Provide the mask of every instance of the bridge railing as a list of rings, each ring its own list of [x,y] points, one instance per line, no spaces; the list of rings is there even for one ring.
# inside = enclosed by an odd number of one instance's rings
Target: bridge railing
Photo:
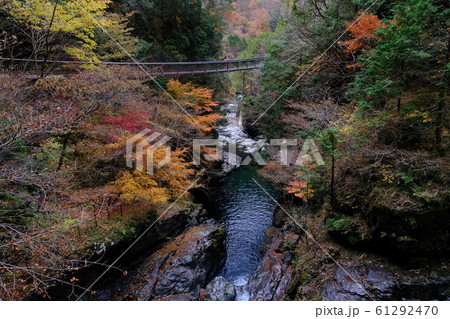
[[[62,61],[48,60],[16,59],[0,58],[1,66],[2,71],[7,72],[21,71],[32,72],[40,72],[44,63],[48,73],[55,74],[65,74],[75,72],[80,66],[89,64],[96,65],[119,65],[140,66],[145,68],[151,75],[170,76],[181,75],[214,73],[239,71],[260,68],[264,62],[265,57],[257,57],[257,58],[234,60],[211,61],[189,62],[145,62],[141,63],[127,62],[107,62],[93,63],[78,61]]]

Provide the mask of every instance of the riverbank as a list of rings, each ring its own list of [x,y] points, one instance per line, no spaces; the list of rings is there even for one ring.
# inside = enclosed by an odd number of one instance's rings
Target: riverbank
[[[371,252],[354,249],[341,245],[332,239],[325,224],[326,214],[323,210],[318,211],[305,207],[292,207],[286,202],[280,203],[296,221],[295,223],[283,210],[276,210],[273,226],[267,231],[267,238],[262,248],[263,254],[262,262],[252,278],[257,278],[251,300],[328,300],[332,301],[349,300],[450,300],[450,261],[444,258],[423,258],[420,266],[406,268],[396,261]],[[311,235],[305,235],[304,229]]]

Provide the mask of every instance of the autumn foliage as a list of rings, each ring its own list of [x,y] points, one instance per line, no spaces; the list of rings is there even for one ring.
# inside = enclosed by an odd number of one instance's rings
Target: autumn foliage
[[[137,112],[130,113],[120,116],[112,117],[114,116],[106,116],[103,121],[107,124],[110,124],[121,129],[134,133],[136,133],[148,127],[148,121],[153,119],[152,115],[144,111],[135,111]]]
[[[22,31],[18,35],[20,41],[22,54],[32,47],[32,51],[27,56],[35,59],[50,58],[60,59],[62,54],[80,60],[97,62],[101,59],[122,59],[127,55],[117,47],[116,41],[129,53],[135,53],[139,48],[138,40],[130,36],[131,29],[126,27],[129,16],[123,17],[117,14],[106,12],[112,1],[106,0],[55,1],[41,0],[29,0],[25,1],[9,0],[3,1],[0,10],[4,22],[11,21],[14,26]],[[106,35],[99,36],[99,27],[96,23],[92,23],[93,19],[100,22],[101,28],[114,37],[114,42]]]
[[[217,113],[213,113],[213,108],[218,106],[217,102],[213,100],[213,90],[206,88],[200,88],[191,83],[181,83],[180,81],[171,79],[168,83],[168,91],[177,101],[180,105],[184,107],[191,116],[185,116],[186,122],[194,126],[202,133],[209,133],[214,129],[217,121],[223,117]]]
[[[0,109],[0,273],[2,277],[0,284],[0,298],[6,300],[19,299],[34,291],[44,296],[52,278],[58,278],[65,273],[90,264],[82,258],[94,252],[99,245],[105,246],[136,235],[137,226],[151,221],[186,190],[199,173],[191,167],[189,152],[192,138],[205,134],[213,129],[219,116],[213,113],[216,104],[211,90],[173,80],[169,81],[169,92],[198,122],[193,122],[169,96],[160,95],[142,83],[146,76],[126,67],[111,67],[82,72],[69,78],[44,78],[33,82],[17,77],[0,77],[0,97],[2,101]],[[160,169],[154,168],[154,175],[138,171],[126,167],[125,141],[144,129],[168,135],[172,138],[166,146],[172,149],[170,162]],[[163,146],[153,152],[153,163],[160,163],[167,154]],[[77,285],[77,278],[68,284]],[[143,162],[147,163],[147,156],[143,155]]]
[[[271,31],[271,23],[272,19],[276,19],[282,6],[282,1],[278,0],[240,0],[232,2],[233,10],[225,15],[225,19],[230,23],[231,32],[241,37],[252,38],[262,33]]]
[[[309,198],[315,197],[314,196],[314,194],[315,190],[306,181],[302,180],[303,181],[294,181],[290,182],[288,187],[286,188],[289,194],[294,194],[294,196],[299,198],[307,202]]]
[[[340,42],[341,45],[345,47],[345,52],[349,54],[353,53],[360,49],[365,49],[369,47],[368,41],[372,40],[376,40],[380,38],[376,36],[376,31],[380,28],[385,26],[377,16],[369,13],[359,12],[359,14],[354,21],[345,23],[353,38],[349,40]]]

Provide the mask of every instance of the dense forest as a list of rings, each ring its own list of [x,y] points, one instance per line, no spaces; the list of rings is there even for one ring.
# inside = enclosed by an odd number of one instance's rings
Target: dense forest
[[[266,149],[267,166],[257,168],[280,192],[279,203],[313,234],[318,246],[305,237],[284,249],[292,252],[292,276],[283,299],[300,300],[320,299],[318,291],[332,269],[327,255],[345,264],[378,263],[380,258],[401,268],[442,274],[449,264],[450,245],[449,136],[448,105],[450,97],[450,3],[444,0],[184,0],[0,0],[0,300],[21,300],[35,296],[46,299],[52,286],[87,287],[76,271],[104,265],[101,253],[135,239],[168,209],[195,211],[199,195],[216,186],[215,175],[222,174],[214,163],[204,161],[201,167],[193,165],[192,140],[217,137],[217,127],[225,121],[220,107],[236,93],[242,97],[243,128],[252,137],[300,140],[288,153],[289,166],[277,163],[275,149]],[[100,62],[176,62],[226,60],[265,56],[263,68],[243,72],[194,76],[152,77],[147,68],[130,65],[105,65]],[[171,161],[151,175],[127,167],[126,141],[145,129],[170,136]],[[316,142],[326,165],[297,166],[295,160],[307,138]],[[153,154],[158,162],[166,155],[162,148]]]
[[[245,101],[248,122],[273,137],[313,138],[319,142],[327,163],[326,167],[311,167],[307,170],[291,167],[289,171],[274,164],[264,167],[264,175],[285,186],[287,192],[311,206],[314,214],[304,219],[304,223],[315,230],[315,234],[326,246],[329,237],[342,244],[368,252],[373,251],[402,262],[405,268],[425,266],[431,257],[449,255],[449,206],[448,125],[450,34],[449,30],[450,10],[448,2],[411,0],[400,1],[318,1],[293,1],[290,12],[282,17],[275,30],[249,43],[266,49],[269,57],[266,61],[258,87],[248,94]],[[293,282],[290,287],[290,296],[297,299],[310,298],[315,295],[303,286],[309,282],[320,282],[322,274],[309,281],[310,272],[325,271],[318,266],[311,271],[310,262],[321,263],[324,252],[305,244],[299,254]],[[292,212],[298,205],[293,203]]]

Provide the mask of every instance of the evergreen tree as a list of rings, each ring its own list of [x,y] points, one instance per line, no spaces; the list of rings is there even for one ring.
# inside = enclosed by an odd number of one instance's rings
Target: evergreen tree
[[[355,80],[351,93],[355,93],[362,100],[361,105],[365,107],[376,106],[383,106],[392,98],[401,99],[403,92],[423,86],[437,88],[436,78],[445,68],[443,56],[447,50],[446,39],[448,32],[443,31],[448,27],[449,9],[429,1],[423,0],[407,0],[397,4],[393,8],[390,20],[385,20],[386,27],[380,28],[377,33],[379,40],[374,48],[360,58],[359,63],[362,67]]]
[[[213,2],[207,6],[200,0],[175,0],[171,1],[159,0],[145,0],[141,1],[127,0],[116,0],[113,10],[125,13],[134,12],[130,19],[130,26],[134,29],[133,34],[140,38],[146,49],[140,53],[149,60],[168,61],[187,61],[206,60],[219,57],[222,34],[219,27],[220,19],[214,9]]]

